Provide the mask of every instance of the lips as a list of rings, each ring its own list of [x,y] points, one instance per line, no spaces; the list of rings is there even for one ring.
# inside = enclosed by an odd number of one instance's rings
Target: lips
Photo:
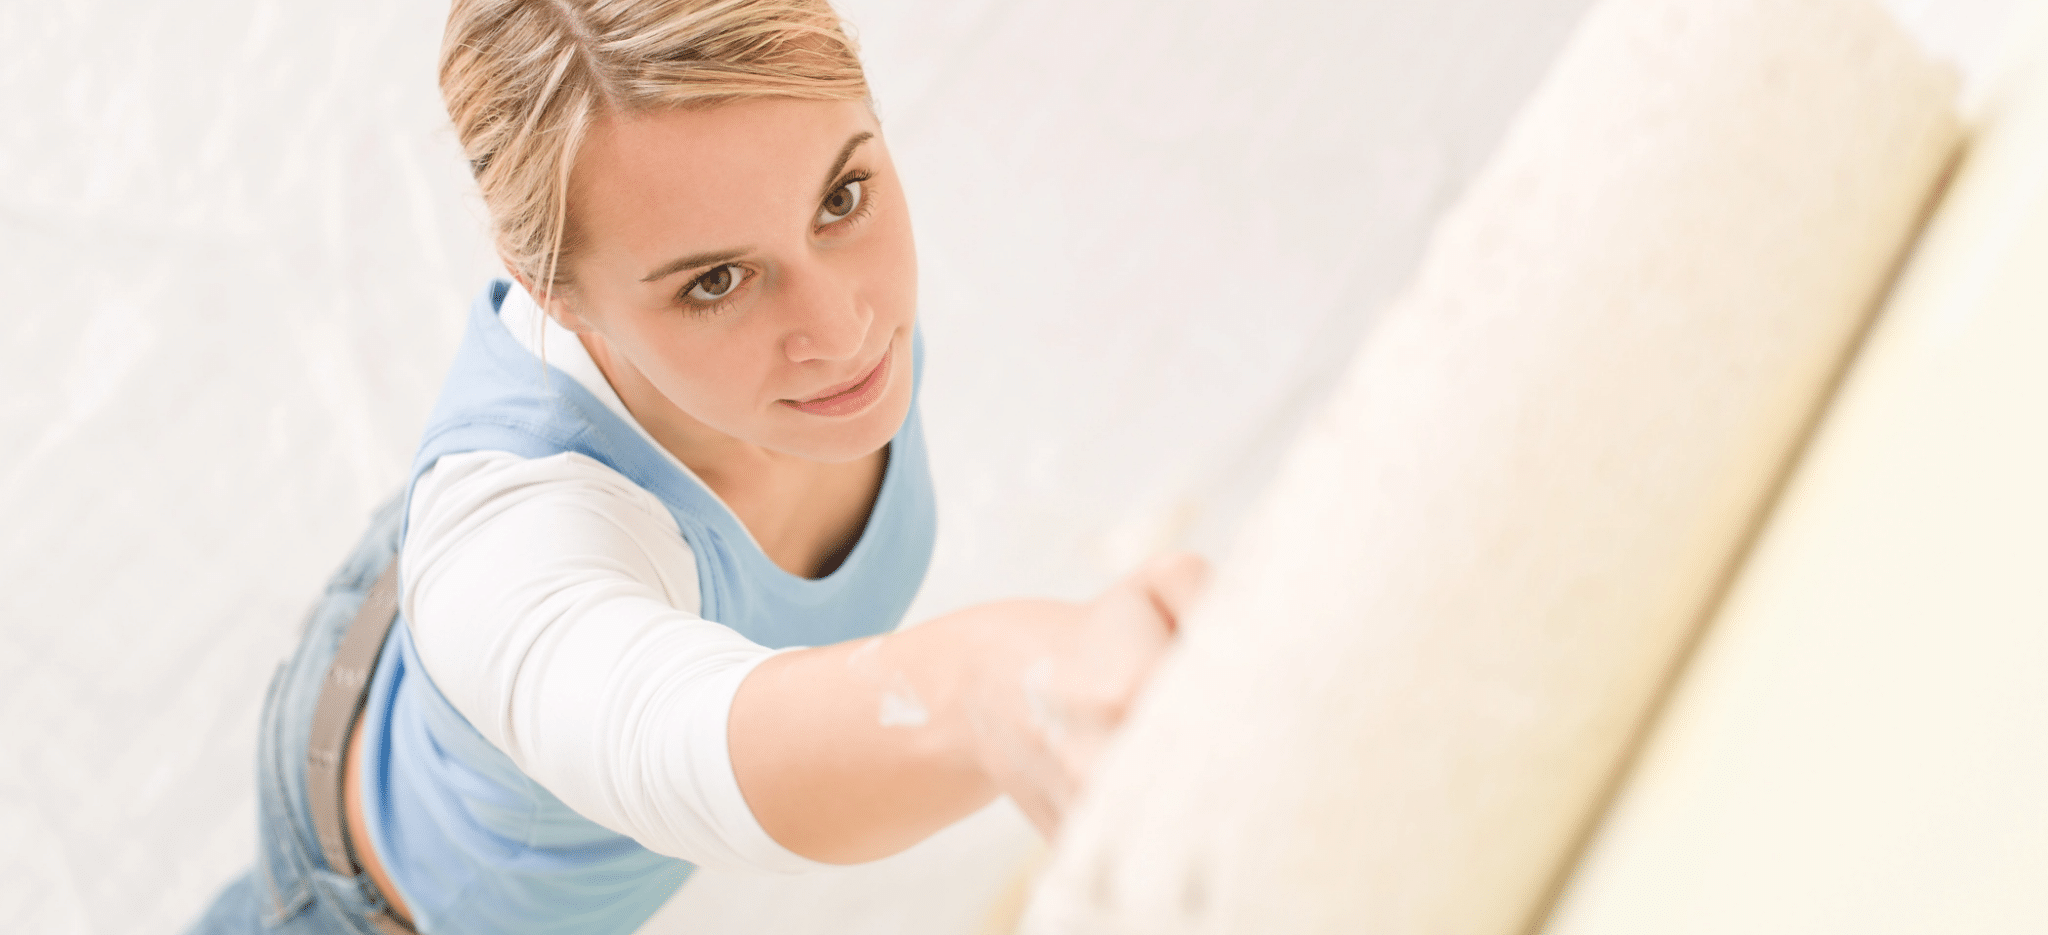
[[[826,389],[823,393],[805,400],[778,400],[782,404],[809,414],[824,416],[846,416],[863,411],[874,403],[886,386],[889,367],[893,354],[893,347],[870,372],[855,380]]]

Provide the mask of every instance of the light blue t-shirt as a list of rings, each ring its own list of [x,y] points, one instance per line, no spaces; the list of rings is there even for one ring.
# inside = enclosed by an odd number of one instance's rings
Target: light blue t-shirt
[[[404,889],[414,923],[424,935],[609,935],[634,931],[668,899],[693,869],[687,862],[658,854],[577,814],[519,770],[445,699],[422,668],[403,616],[389,634],[371,682],[366,709],[362,765],[368,818],[385,869]],[[921,336],[913,343],[913,402],[891,445],[882,484],[860,539],[839,567],[823,578],[805,579],[775,566],[715,496],[567,374],[548,368],[507,331],[498,314],[511,285],[499,279],[479,299],[412,466],[414,481],[444,455],[481,450],[506,451],[532,459],[572,451],[594,458],[658,497],[671,513],[697,562],[702,615],[770,648],[828,644],[887,632],[899,623],[923,579],[933,548],[936,514],[917,402],[922,366]]]

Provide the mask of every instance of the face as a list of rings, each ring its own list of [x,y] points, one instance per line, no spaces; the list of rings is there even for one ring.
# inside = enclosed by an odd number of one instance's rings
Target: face
[[[545,301],[550,313],[579,335],[637,420],[688,464],[748,446],[813,461],[842,462],[874,453],[891,439],[910,406],[916,279],[914,250],[904,195],[872,114],[863,103],[771,99],[604,119],[591,128],[571,178],[569,212],[575,247],[565,261],[570,284]]]

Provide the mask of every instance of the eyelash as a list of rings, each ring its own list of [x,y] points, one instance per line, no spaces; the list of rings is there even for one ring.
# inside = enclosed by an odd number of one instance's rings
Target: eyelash
[[[829,226],[852,224],[864,219],[872,213],[874,201],[874,187],[871,183],[871,174],[864,170],[857,170],[842,178],[832,191],[834,193],[849,185],[857,183],[861,184],[860,202],[852,213],[832,222]]]
[[[735,301],[742,287],[755,276],[753,272],[738,264],[722,264],[707,271],[684,284],[677,294],[677,301],[697,315],[710,317],[721,313]],[[862,187],[860,202],[852,213],[828,224],[827,228],[857,223],[872,214],[875,192],[871,183],[872,175],[862,169],[845,175],[833,189],[834,193],[850,184],[860,183]],[[688,293],[707,277],[728,267],[738,270],[745,277],[723,297],[711,304],[702,304],[688,298]]]

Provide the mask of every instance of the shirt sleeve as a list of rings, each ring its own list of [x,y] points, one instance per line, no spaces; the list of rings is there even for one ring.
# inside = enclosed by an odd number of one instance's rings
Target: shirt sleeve
[[[443,696],[518,767],[578,813],[655,851],[705,866],[797,871],[825,866],[783,848],[762,829],[747,806],[732,770],[727,739],[728,714],[740,681],[773,651],[701,616],[695,557],[660,500],[596,460],[572,452],[533,459],[487,450],[444,457],[414,484],[402,557],[403,606],[421,662]]]

